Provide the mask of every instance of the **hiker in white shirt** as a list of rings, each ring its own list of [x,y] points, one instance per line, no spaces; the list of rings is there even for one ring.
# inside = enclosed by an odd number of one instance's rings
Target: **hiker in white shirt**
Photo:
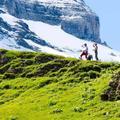
[[[88,52],[88,47],[86,43],[81,47],[83,47],[82,54],[81,52],[80,59],[81,57],[81,60],[84,55],[87,60]]]

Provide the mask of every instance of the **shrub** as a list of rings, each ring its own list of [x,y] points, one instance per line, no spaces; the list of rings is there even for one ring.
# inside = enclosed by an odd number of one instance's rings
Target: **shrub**
[[[64,112],[63,111],[62,109],[58,109],[58,108],[52,111],[53,114]]]
[[[0,56],[5,54],[7,51],[8,50],[2,49],[0,49]]]
[[[4,66],[0,68],[0,74],[3,74],[4,73],[9,69],[10,65],[11,64],[8,64],[4,65]]]
[[[57,102],[55,101],[50,101],[48,105],[51,106],[53,106],[57,104]]]
[[[55,59],[56,59],[56,57],[52,55],[46,54],[41,54],[36,56],[35,57],[35,62],[39,64],[42,63],[46,63]]]
[[[31,58],[35,57],[35,53],[31,52],[19,52],[17,56],[18,57],[23,59],[23,58],[27,59],[31,59]]]
[[[55,78],[51,79],[47,79],[41,82],[37,87],[37,89],[38,89],[45,86],[50,84],[53,83],[57,82],[57,79],[53,79]]]
[[[11,86],[10,85],[7,85],[3,86],[3,89],[11,89]]]
[[[84,72],[80,74],[80,76],[82,79],[89,76],[90,75],[86,72]]]
[[[54,72],[58,70],[63,67],[62,64],[58,63],[51,62],[47,64],[46,64],[39,68],[35,74],[37,75],[35,76],[43,76],[49,72]]]
[[[5,102],[4,101],[0,101],[0,105],[4,104]]]
[[[94,65],[92,70],[99,72],[101,72],[101,67],[97,65]]]
[[[93,69],[93,65],[87,65],[80,68],[81,73],[82,72],[88,72]]]
[[[3,77],[3,79],[14,79],[15,78],[15,74],[11,73],[5,73]]]
[[[7,57],[5,57],[3,56],[0,60],[0,65],[3,65],[8,63],[8,61],[9,63],[11,59]]]
[[[31,59],[27,60],[25,60],[22,62],[22,66],[26,66],[31,65],[35,62]]]
[[[76,107],[72,110],[74,110],[74,112],[84,112],[86,109],[80,107]]]
[[[107,101],[105,100],[114,101],[120,100],[120,71],[117,72],[117,73],[112,76],[112,81],[110,81],[109,86],[109,88],[108,89],[103,92],[105,93],[102,93],[101,98],[101,100]]]
[[[29,74],[28,72],[25,76],[25,77],[30,78],[35,76],[35,73],[31,72]]]
[[[13,67],[9,68],[8,72],[15,74],[19,74],[22,73],[23,69],[22,67],[18,67],[14,68]]]
[[[11,120],[17,120],[19,119],[15,116],[11,116],[10,119]]]
[[[112,67],[113,65],[109,63],[100,63],[99,65],[102,69],[106,69]]]
[[[64,79],[66,80],[61,81],[61,84],[74,83],[80,83],[81,79],[82,78],[67,78],[69,79]]]
[[[94,71],[89,71],[88,73],[90,77],[90,79],[94,79],[100,76],[100,74],[98,72]]]

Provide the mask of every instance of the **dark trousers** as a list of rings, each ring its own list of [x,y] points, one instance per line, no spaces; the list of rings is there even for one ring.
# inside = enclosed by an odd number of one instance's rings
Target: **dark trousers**
[[[98,58],[98,51],[95,51],[95,58],[98,62],[99,59]]]

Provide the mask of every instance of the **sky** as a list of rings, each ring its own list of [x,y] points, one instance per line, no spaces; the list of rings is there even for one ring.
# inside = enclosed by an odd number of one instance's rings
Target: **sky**
[[[120,12],[119,14],[120,8],[120,0],[84,0],[89,7],[99,16],[100,20],[100,36],[102,41],[106,41],[110,47],[111,47],[119,51],[120,51]]]

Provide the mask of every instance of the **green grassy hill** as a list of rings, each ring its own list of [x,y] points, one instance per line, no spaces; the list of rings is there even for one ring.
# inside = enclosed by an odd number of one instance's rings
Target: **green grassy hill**
[[[120,64],[116,63],[105,63],[93,61],[83,61],[71,58],[65,58],[60,56],[56,56],[48,54],[39,53],[23,52],[0,50],[0,120],[119,120],[120,118],[120,71],[119,73]]]

